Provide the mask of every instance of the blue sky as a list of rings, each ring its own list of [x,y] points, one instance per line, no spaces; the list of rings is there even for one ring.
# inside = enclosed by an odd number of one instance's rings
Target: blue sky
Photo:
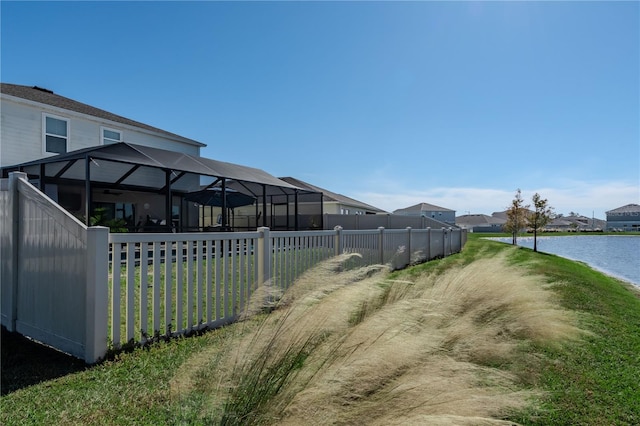
[[[537,191],[560,213],[574,212],[604,218],[604,211],[640,201],[640,2],[80,2],[1,2],[1,81],[46,87],[61,95],[206,143],[202,156],[259,168],[277,176],[292,176],[391,211],[425,201],[455,210],[457,215],[505,210],[519,187],[527,200]]]

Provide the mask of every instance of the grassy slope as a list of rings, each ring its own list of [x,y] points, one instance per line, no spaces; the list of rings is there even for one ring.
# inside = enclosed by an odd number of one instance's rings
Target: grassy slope
[[[594,333],[583,342],[570,345],[569,350],[555,350],[551,348],[539,348],[550,357],[540,368],[540,374],[535,383],[550,393],[541,406],[542,410],[530,410],[512,419],[526,424],[571,425],[579,424],[602,425],[632,425],[640,423],[640,296],[637,290],[629,287],[578,262],[521,248],[512,259],[513,263],[529,269],[532,273],[545,275],[549,282],[562,283],[553,289],[560,299],[561,305],[576,312],[585,314],[582,326]],[[477,256],[479,247],[491,250],[483,255],[504,249],[505,245],[482,240],[482,235],[472,235],[463,255],[431,265],[426,264],[409,272],[415,274],[422,268],[434,268],[445,269],[455,262],[470,262]]]
[[[580,343],[570,343],[568,349],[538,348],[548,355],[548,360],[539,360],[535,365],[523,366],[523,370],[534,368],[530,373],[530,383],[549,392],[538,408],[526,410],[511,419],[524,424],[640,424],[640,400],[640,299],[617,281],[592,270],[581,264],[521,249],[511,258],[514,263],[549,277],[549,281],[563,283],[554,288],[563,306],[584,314],[584,325],[594,333]],[[195,418],[189,410],[200,410],[201,404],[194,392],[192,401],[186,405],[184,399],[174,398],[172,388],[184,362],[194,355],[240,332],[239,327],[230,327],[198,337],[181,339],[119,356],[117,360],[7,394],[0,399],[0,424],[55,424],[132,424],[132,418],[139,424],[176,424],[182,419]],[[463,254],[423,265],[396,274],[397,277],[417,275],[425,271],[444,271],[455,265],[471,263],[475,258],[490,256],[507,248],[502,244],[480,240],[472,236]]]
[[[534,271],[544,273],[550,281],[566,283],[556,290],[562,301],[562,305],[572,310],[591,314],[585,326],[595,334],[582,344],[573,346],[569,352],[561,351],[550,353],[551,362],[547,363],[541,377],[541,385],[550,392],[550,398],[544,405],[550,412],[546,414],[544,424],[579,424],[583,423],[609,425],[616,424],[640,424],[640,300],[638,294],[621,285],[619,281],[601,274],[581,264],[554,256],[541,254],[537,263],[529,267]],[[519,262],[529,258],[532,254],[523,252],[519,257]]]

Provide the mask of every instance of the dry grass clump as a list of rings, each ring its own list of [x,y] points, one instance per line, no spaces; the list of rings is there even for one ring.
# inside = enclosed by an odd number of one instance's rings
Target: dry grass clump
[[[501,420],[510,410],[524,407],[536,392],[523,390],[518,377],[509,371],[509,366],[524,353],[517,348],[529,342],[559,342],[577,337],[580,333],[569,314],[555,306],[552,295],[541,278],[521,275],[519,271],[510,267],[503,256],[474,262],[438,275],[420,276],[413,282],[387,280],[387,271],[380,267],[343,271],[339,267],[344,258],[334,259],[305,274],[282,298],[282,307],[264,318],[253,332],[232,342],[234,355],[216,362],[216,371],[224,375],[221,382],[210,385],[209,410],[224,396],[225,404],[221,411],[221,424],[417,424],[503,424]]]

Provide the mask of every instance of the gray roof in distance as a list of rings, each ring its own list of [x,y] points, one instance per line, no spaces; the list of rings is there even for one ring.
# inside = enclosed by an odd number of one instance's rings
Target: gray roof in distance
[[[361,208],[365,210],[373,211],[379,213],[387,213],[387,212],[374,206],[365,203],[357,200],[316,186],[292,177],[280,177],[279,179],[283,180],[295,186],[315,192],[322,192],[324,201],[330,201]]]
[[[395,210],[393,213],[398,214],[412,212],[432,211],[453,212],[454,210],[449,209],[442,207],[426,203],[421,203],[405,208]]]
[[[508,220],[508,210],[504,210],[504,211],[497,212],[493,212],[491,216],[495,218],[499,218],[501,219]],[[533,214],[534,212],[530,210],[525,210],[529,213],[527,214]]]
[[[503,225],[507,220],[498,217],[490,216],[482,214],[469,214],[456,217],[456,224],[461,225],[473,226],[477,226],[486,225],[484,226],[493,225]]]
[[[606,212],[604,213],[609,214],[631,213],[637,214],[640,213],[640,205],[636,204],[629,204]]]

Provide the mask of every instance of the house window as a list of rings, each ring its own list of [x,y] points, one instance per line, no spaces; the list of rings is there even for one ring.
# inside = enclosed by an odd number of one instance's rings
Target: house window
[[[43,134],[44,153],[66,153],[68,149],[68,128],[69,124],[68,120],[47,115],[43,115],[43,120],[44,136]]]
[[[102,127],[104,128],[101,128],[102,136],[102,144],[104,145],[122,142],[122,133],[119,131],[111,129],[106,128]]]

